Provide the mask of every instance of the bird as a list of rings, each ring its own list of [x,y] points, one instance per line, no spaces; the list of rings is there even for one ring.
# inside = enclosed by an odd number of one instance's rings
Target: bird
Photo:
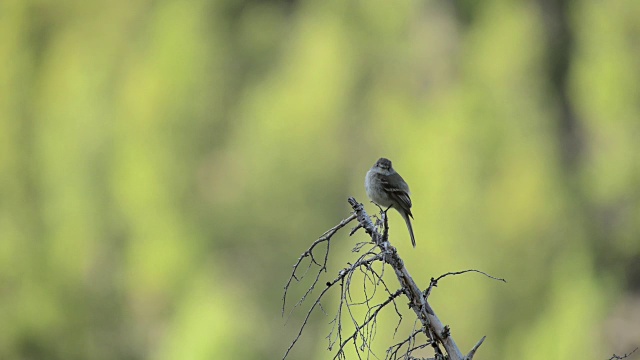
[[[400,175],[393,169],[391,160],[384,158],[380,158],[367,173],[365,179],[365,187],[368,198],[379,206],[387,208],[385,211],[392,207],[398,211],[405,221],[409,232],[413,247],[415,248],[416,244],[411,221],[413,218],[411,211],[412,203],[410,197],[410,193],[409,186]]]

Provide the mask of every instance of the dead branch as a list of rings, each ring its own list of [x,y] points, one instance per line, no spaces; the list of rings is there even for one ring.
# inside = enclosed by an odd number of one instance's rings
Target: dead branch
[[[399,319],[393,335],[395,335],[402,321],[402,316],[395,301],[403,294],[409,299],[409,307],[414,311],[421,326],[412,333],[407,339],[388,348],[386,359],[413,359],[411,352],[429,346],[433,347],[436,359],[444,359],[445,355],[450,360],[471,360],[484,340],[484,336],[465,357],[451,336],[450,328],[441,322],[427,300],[433,288],[437,286],[438,281],[449,275],[457,275],[469,272],[477,272],[495,280],[506,281],[474,269],[447,273],[432,279],[428,288],[424,292],[417,286],[395,248],[389,243],[389,234],[388,219],[385,211],[381,209],[380,217],[374,224],[362,205],[353,198],[348,199],[354,213],[321,236],[300,256],[284,289],[282,312],[284,316],[286,305],[286,297],[293,280],[300,281],[314,266],[316,270],[312,284],[293,307],[291,312],[303,303],[315,289],[322,272],[327,272],[330,240],[335,233],[354,219],[358,219],[358,224],[349,232],[350,237],[361,228],[371,237],[372,243],[358,243],[353,249],[353,253],[361,253],[356,261],[338,272],[338,276],[329,282],[316,298],[304,319],[297,335],[282,358],[286,358],[299,339],[313,311],[318,307],[322,308],[321,301],[330,288],[340,283],[340,300],[336,315],[331,322],[332,328],[328,336],[329,350],[338,344],[338,351],[333,359],[346,359],[345,350],[348,344],[352,344],[358,358],[376,356],[373,352],[371,345],[376,334],[378,316],[383,309],[392,305]],[[362,288],[364,295],[364,300],[355,301],[351,292],[355,273],[363,277]],[[400,285],[398,290],[392,291],[383,278],[386,265],[392,268]],[[348,337],[343,338],[343,317],[351,321],[354,330]],[[321,243],[326,243],[323,260],[318,260],[312,251]],[[355,316],[353,310],[363,305],[367,310],[362,321]],[[384,301],[376,303],[380,297],[375,297],[380,289],[389,296]],[[425,334],[427,341],[422,344],[416,344],[416,337],[421,333]],[[297,274],[305,259],[309,262],[302,275]],[[368,244],[373,246],[363,251]]]
[[[290,286],[293,280],[299,281],[299,278],[295,275],[298,269],[303,260],[309,257],[310,261],[306,270],[302,277],[304,277],[314,263],[321,268],[318,271],[315,279],[312,285],[305,294],[292,309],[292,311],[303,302],[306,298],[314,289],[323,270],[326,271],[326,265],[328,260],[329,250],[329,244],[332,236],[340,229],[345,226],[355,218],[355,214],[352,215],[341,221],[338,225],[327,231],[319,238],[315,241],[312,244],[298,259],[296,263],[293,267],[292,273],[287,283],[284,288],[283,302],[282,309],[282,314],[284,315],[286,303],[286,297]],[[327,245],[324,258],[324,262],[320,264],[316,261],[313,255],[313,251],[316,246],[323,242],[327,242]]]
[[[619,356],[615,354],[610,358],[607,360],[618,360],[627,358],[637,351],[638,350],[637,346],[634,350],[628,353],[624,354],[620,356]]]
[[[436,278],[431,278],[430,284],[428,288],[425,293],[425,296],[428,298],[430,294],[433,287],[437,287],[437,285],[438,281],[445,277],[452,275],[459,275],[470,272],[474,272],[482,274],[491,279],[504,282],[508,282],[505,279],[501,278],[494,277],[484,272],[474,269],[468,269],[466,270],[454,272],[450,272],[443,274]]]

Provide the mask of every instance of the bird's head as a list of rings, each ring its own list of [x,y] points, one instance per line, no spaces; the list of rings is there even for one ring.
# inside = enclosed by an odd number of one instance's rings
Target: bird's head
[[[375,167],[379,168],[383,170],[390,170],[392,167],[392,162],[388,159],[385,158],[381,158],[376,162]]]

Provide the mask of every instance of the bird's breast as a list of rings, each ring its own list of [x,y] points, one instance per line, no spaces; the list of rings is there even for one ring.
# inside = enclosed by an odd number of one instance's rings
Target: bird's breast
[[[384,189],[382,183],[379,178],[379,174],[369,171],[366,176],[365,181],[365,187],[367,195],[370,200],[383,207],[390,207],[393,203],[392,199],[388,196],[386,191]]]

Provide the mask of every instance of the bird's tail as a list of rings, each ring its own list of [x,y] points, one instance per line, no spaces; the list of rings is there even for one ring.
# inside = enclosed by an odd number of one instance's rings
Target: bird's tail
[[[416,246],[416,244],[413,230],[411,222],[409,217],[407,213],[401,212],[401,214],[405,221],[409,232],[413,247],[415,248]]]

